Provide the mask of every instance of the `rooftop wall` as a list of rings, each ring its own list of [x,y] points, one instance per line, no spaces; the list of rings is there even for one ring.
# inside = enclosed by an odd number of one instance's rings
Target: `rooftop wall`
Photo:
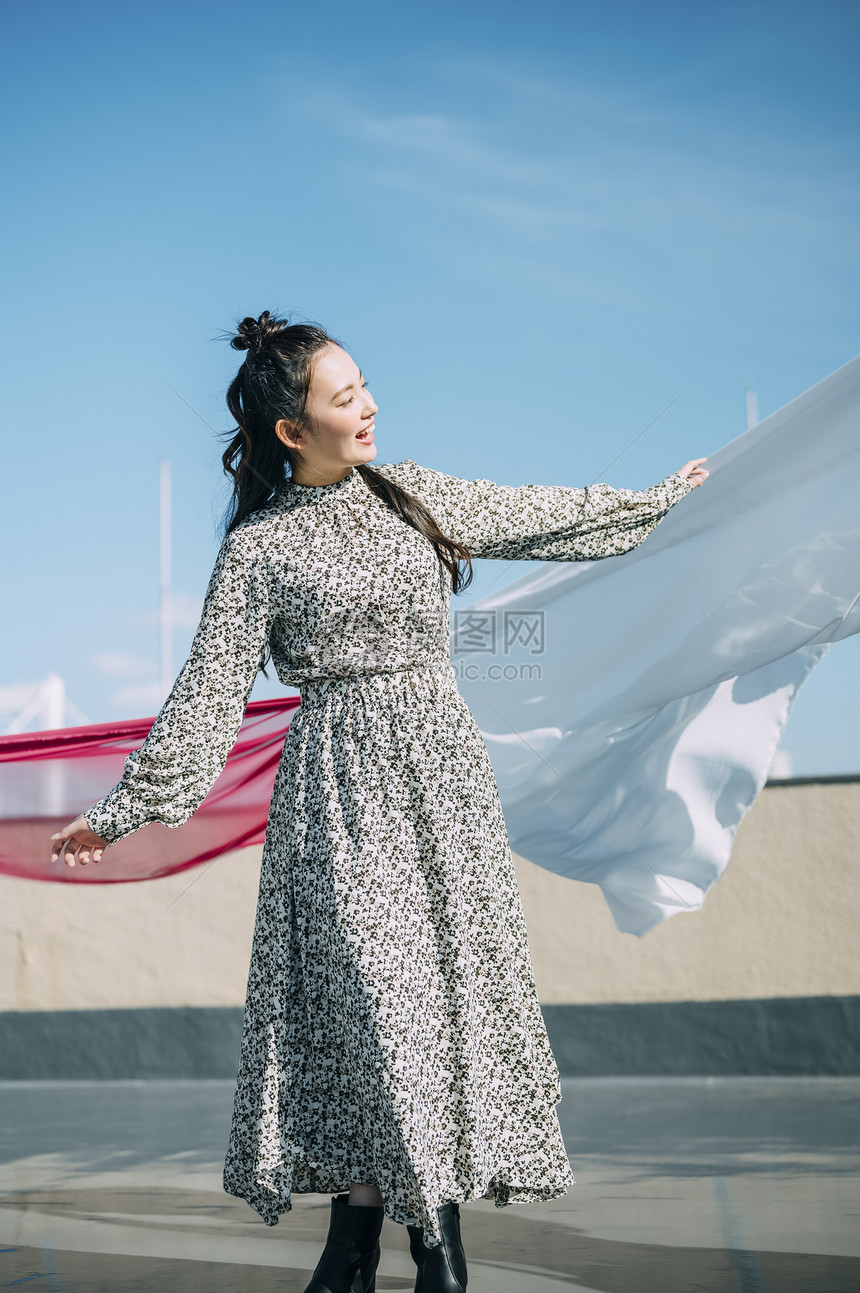
[[[769,782],[740,826],[730,864],[699,911],[677,915],[641,939],[618,933],[598,888],[564,879],[515,856],[538,989],[556,1057],[565,1073],[860,1072],[860,969],[856,933],[860,925],[860,777]],[[0,876],[0,1077],[125,1076],[234,1076],[262,852],[258,846],[223,856],[206,867],[146,883],[84,885],[37,883]]]

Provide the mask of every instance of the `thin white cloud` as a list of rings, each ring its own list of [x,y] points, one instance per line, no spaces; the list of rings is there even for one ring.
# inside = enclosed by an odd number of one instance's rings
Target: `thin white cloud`
[[[859,186],[850,174],[835,182],[826,197],[788,157],[763,159],[753,173],[740,147],[732,159],[669,137],[644,140],[622,133],[549,144],[541,157],[489,139],[485,128],[466,119],[424,114],[373,116],[350,105],[337,124],[344,133],[376,148],[375,182],[414,192],[424,203],[466,210],[504,225],[565,235],[574,230],[664,229],[662,222],[694,222],[698,229],[749,230],[763,224],[795,232],[815,223],[824,234],[834,220],[833,197],[841,204],[857,200]]]
[[[616,291],[626,273],[631,298],[652,299],[662,269],[685,272],[691,282],[709,273],[718,283],[745,262],[782,283],[787,256],[796,275],[857,256],[852,230],[860,198],[856,175],[813,141],[784,123],[723,118],[718,111],[681,114],[670,98],[640,101],[624,87],[569,86],[467,62],[445,74],[473,82],[468,111],[401,111],[399,105],[346,99],[336,88],[312,96],[316,118],[350,147],[344,165],[362,158],[362,203],[386,193],[397,196],[398,207],[410,222],[413,240],[481,276],[483,255],[505,257],[505,269],[532,277],[535,257],[544,259],[561,291],[575,284]],[[816,250],[798,263],[797,248],[801,243]],[[474,81],[479,80],[479,107],[475,106]]]
[[[114,691],[111,696],[111,703],[115,708],[124,709],[131,707],[135,708],[141,715],[157,712],[165,698],[159,682],[154,681],[149,683],[132,684]]]
[[[136,677],[142,677],[155,671],[155,663],[149,658],[128,652],[118,651],[96,653],[92,658],[92,663],[97,672],[110,676],[119,677],[123,676]]]
[[[203,606],[203,597],[182,593],[175,593],[172,599],[173,625],[176,630],[197,629]],[[160,621],[160,612],[157,605],[130,608],[124,615],[124,622],[136,628],[157,628]]]

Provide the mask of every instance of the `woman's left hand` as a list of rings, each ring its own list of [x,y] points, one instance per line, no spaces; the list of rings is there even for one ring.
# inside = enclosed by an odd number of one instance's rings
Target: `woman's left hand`
[[[699,465],[706,461],[706,457],[691,460],[684,464],[684,466],[675,473],[689,480],[693,485],[698,486],[704,483],[705,479],[709,476],[709,472]]]

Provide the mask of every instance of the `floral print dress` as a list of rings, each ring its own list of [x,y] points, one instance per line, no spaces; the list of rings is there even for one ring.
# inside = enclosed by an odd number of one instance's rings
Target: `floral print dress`
[[[270,1226],[291,1208],[291,1193],[346,1191],[350,1182],[378,1184],[389,1219],[422,1226],[429,1246],[441,1239],[435,1208],[443,1202],[492,1198],[497,1206],[558,1198],[574,1183],[555,1108],[561,1098],[559,1076],[541,1013],[505,823],[486,746],[457,685],[449,649],[450,577],[428,540],[391,510],[354,467],[342,480],[316,488],[284,480],[268,504],[235,527],[220,547],[189,656],[141,748],[126,756],[122,781],[84,815],[90,828],[111,844],[154,820],[177,828],[197,809],[219,775],[238,733],[266,642],[280,680],[301,692],[277,768],[265,840],[233,1115],[223,1179],[224,1190],[245,1199]],[[593,560],[637,547],[692,485],[677,472],[642,492],[610,487],[510,486],[450,476],[408,460],[373,467],[423,500],[446,536],[466,544],[474,557],[562,561]]]

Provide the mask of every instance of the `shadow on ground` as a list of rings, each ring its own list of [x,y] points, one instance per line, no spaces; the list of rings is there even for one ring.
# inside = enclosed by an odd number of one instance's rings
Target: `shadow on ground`
[[[0,1200],[0,1207],[40,1214],[49,1233],[51,1216],[152,1231],[162,1218],[174,1231],[239,1238],[269,1238],[273,1264],[253,1265],[5,1246],[0,1252],[0,1289],[19,1288],[48,1293],[244,1293],[303,1293],[310,1272],[278,1264],[276,1248],[285,1238],[250,1214],[243,1203],[203,1191],[93,1190],[26,1191]],[[556,1280],[560,1290],[582,1288],[603,1293],[830,1293],[856,1293],[860,1286],[860,1259],[818,1254],[734,1250],[621,1242],[585,1235],[569,1225],[515,1215],[463,1209],[463,1235],[468,1257],[476,1263],[521,1275],[522,1293],[528,1293],[532,1281]],[[322,1249],[329,1216],[329,1200],[320,1198],[320,1206],[291,1214],[283,1227],[290,1241],[310,1241]],[[383,1231],[383,1248],[409,1253],[405,1228],[386,1220]],[[412,1280],[383,1275],[376,1281],[379,1293],[412,1289]]]

